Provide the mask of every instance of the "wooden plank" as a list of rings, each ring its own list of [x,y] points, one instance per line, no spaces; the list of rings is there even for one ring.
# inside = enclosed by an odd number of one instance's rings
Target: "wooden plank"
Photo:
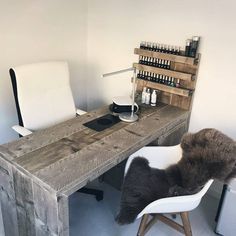
[[[86,127],[82,130],[69,136],[70,137],[63,138],[55,142],[24,155],[16,159],[16,163],[32,173],[34,173],[43,168],[51,164],[64,158],[64,157],[77,152],[89,145],[118,130],[119,130],[128,125],[128,123],[123,122],[119,122],[110,128],[100,132],[95,131],[90,129]],[[142,109],[142,113],[140,114],[139,119],[153,113],[155,109],[151,109],[145,108],[147,109]],[[162,104],[160,108],[164,105]]]
[[[196,75],[199,65],[200,64],[194,65],[190,65],[182,63],[175,62],[171,64],[171,68],[169,69],[176,71],[190,74],[195,75]]]
[[[195,74],[195,80],[193,81],[194,83],[193,85],[195,88],[196,84],[198,75],[200,62],[201,58],[201,53],[200,55],[198,52],[197,57],[198,62]],[[194,97],[194,93],[193,92],[192,98],[190,102],[188,110],[192,111],[190,110],[192,110],[192,106]]]
[[[34,203],[34,201],[32,187],[32,179],[17,170],[17,169],[13,168],[13,174],[14,184],[16,203],[17,218],[19,227],[18,228],[19,232],[19,236],[36,236],[35,227]]]
[[[31,152],[61,139],[69,136],[75,133],[85,129],[85,125],[84,127],[83,124],[95,118],[108,113],[108,107],[106,106],[101,108],[69,120],[53,126],[46,129],[37,131],[30,135],[21,138],[15,141],[2,145],[2,147],[7,149],[14,153],[15,157],[21,156],[29,152]]]
[[[119,130],[88,146],[78,152],[68,156],[61,160],[35,173],[37,177],[57,191],[71,191],[72,188],[74,192],[81,187],[81,183],[86,184],[86,181],[90,181],[103,173],[107,170],[114,166],[132,153],[153,140],[162,134],[167,130],[171,129],[185,120],[188,113],[177,108],[167,106],[165,107],[155,114],[149,116],[139,122],[130,125],[123,129]]]
[[[2,214],[2,222],[4,226],[4,230],[5,236],[19,236],[18,227],[17,213],[16,208],[15,193],[13,181],[13,177],[11,164],[6,161],[2,158],[0,158],[0,202]]]
[[[196,62],[195,58],[188,57],[176,55],[164,53],[151,51],[137,48],[134,49],[134,54],[155,58],[157,58],[167,60],[175,62],[184,63],[190,65],[194,65],[197,61]]]
[[[180,88],[173,87],[165,85],[158,83],[153,82],[139,79],[137,82],[137,90],[142,91],[143,86],[155,89],[166,92],[182,96],[186,97],[190,97],[189,90]]]
[[[35,219],[35,228],[37,236],[60,235],[66,236],[69,235],[69,222],[68,207],[68,203],[63,196],[58,198],[55,191],[50,191],[46,189],[37,184],[33,184],[34,201]]]
[[[191,81],[193,76],[192,74],[180,72],[175,71],[171,70],[164,69],[156,67],[149,66],[137,63],[134,63],[133,66],[135,68],[142,71],[147,71],[152,73],[159,74],[167,76],[176,78],[182,80]]]
[[[61,195],[57,197],[58,209],[58,223],[59,227],[58,232],[58,236],[69,236],[69,201],[68,197],[64,195]]]
[[[3,221],[2,213],[1,206],[1,201],[0,204],[0,234],[1,236],[5,236],[4,228]],[[1,194],[0,192],[0,196],[1,198]],[[0,191],[1,193],[1,189]]]
[[[4,158],[3,159],[11,161],[12,160],[15,158],[16,158],[16,156],[13,152],[9,151],[10,150],[2,145],[0,147],[0,158]]]
[[[171,98],[170,101],[170,103],[168,104],[179,107],[183,109],[189,110],[190,109],[190,105],[191,103],[192,97],[185,97],[173,94],[172,94],[170,98]]]

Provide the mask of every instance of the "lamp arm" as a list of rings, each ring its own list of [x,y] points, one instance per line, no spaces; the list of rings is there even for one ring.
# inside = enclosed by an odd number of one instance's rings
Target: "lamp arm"
[[[106,77],[118,74],[123,73],[129,71],[133,71],[134,69],[135,68],[132,67],[128,68],[116,71],[104,74],[102,74],[102,78],[105,77]]]
[[[120,114],[119,117],[122,121],[129,122],[134,122],[138,120],[138,116],[134,113],[134,104],[135,96],[136,74],[136,68],[132,67],[130,68],[129,68],[121,70],[108,73],[104,74],[100,77],[103,77],[101,78],[114,75],[130,71],[133,71],[133,81],[132,98],[131,113],[127,112],[129,113],[125,112]]]

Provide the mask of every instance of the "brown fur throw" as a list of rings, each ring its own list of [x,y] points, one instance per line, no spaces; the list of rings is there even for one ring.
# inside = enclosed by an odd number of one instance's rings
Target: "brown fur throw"
[[[181,141],[182,157],[178,163],[170,166],[166,169],[151,168],[146,158],[138,157],[133,160],[127,173],[123,185],[121,199],[120,211],[116,219],[119,224],[125,224],[133,222],[139,213],[151,202],[166,197],[193,194],[199,191],[206,183],[209,179],[217,179],[223,181],[227,181],[236,176],[236,142],[216,129],[204,129],[194,134],[188,133],[184,135]]]

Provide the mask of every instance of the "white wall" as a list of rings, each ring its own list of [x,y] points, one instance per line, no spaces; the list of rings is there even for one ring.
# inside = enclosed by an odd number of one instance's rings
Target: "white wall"
[[[200,35],[202,38],[200,46],[200,51],[202,55],[190,126],[190,131],[196,131],[205,127],[214,127],[219,129],[236,139],[236,77],[234,74],[234,70],[236,63],[236,34],[235,30],[236,24],[236,2],[233,0],[222,1],[218,0],[201,0],[197,1],[189,0],[173,0],[169,1],[163,0],[151,0],[147,1],[143,0],[124,0],[116,1],[104,0],[96,1],[90,0],[88,8],[88,63],[90,76],[88,78],[88,89],[93,92],[88,93],[88,107],[95,107],[96,103],[109,102],[113,94],[120,90],[129,90],[125,87],[130,82],[127,80],[121,80],[111,77],[104,82],[100,78],[100,74],[106,72],[129,66],[139,58],[133,55],[133,48],[138,47],[141,40],[151,41],[184,46],[186,39],[194,35]],[[119,77],[127,77],[130,75],[123,75]]]
[[[90,0],[88,8],[88,65],[89,69],[88,86],[88,108],[91,109],[101,104],[110,102],[113,95],[124,93],[128,93],[129,80],[118,78],[128,77],[128,74],[114,77],[104,80],[100,80],[100,74],[129,66],[138,59],[133,53],[133,48],[139,46],[139,42],[143,40],[184,46],[186,39],[194,35],[198,35],[202,37],[200,47],[200,51],[202,55],[197,85],[190,124],[190,131],[194,132],[206,127],[213,127],[217,128],[236,139],[236,79],[235,73],[236,59],[236,30],[236,13],[235,15],[236,3],[234,0],[200,0],[196,1],[190,0],[173,0],[169,1],[163,0],[122,0],[118,1],[102,0],[98,1]],[[219,193],[221,188],[219,184],[215,184],[212,190]]]
[[[86,72],[86,54],[87,32],[87,0],[72,0],[68,1],[64,0],[42,0],[38,1],[24,0],[0,0],[0,93],[0,143],[10,141],[18,136],[9,128],[14,124],[18,124],[11,84],[8,72],[10,67],[23,64],[51,60],[68,60],[71,74],[71,82],[76,105],[82,108],[86,108]]]

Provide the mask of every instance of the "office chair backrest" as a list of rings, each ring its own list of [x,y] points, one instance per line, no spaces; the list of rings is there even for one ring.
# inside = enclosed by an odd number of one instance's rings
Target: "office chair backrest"
[[[65,62],[44,62],[34,64],[24,65],[10,69],[10,73],[19,120],[19,124],[33,131],[48,127],[60,122],[67,120],[76,116],[76,111],[71,89],[69,79],[69,73],[68,64]]]

